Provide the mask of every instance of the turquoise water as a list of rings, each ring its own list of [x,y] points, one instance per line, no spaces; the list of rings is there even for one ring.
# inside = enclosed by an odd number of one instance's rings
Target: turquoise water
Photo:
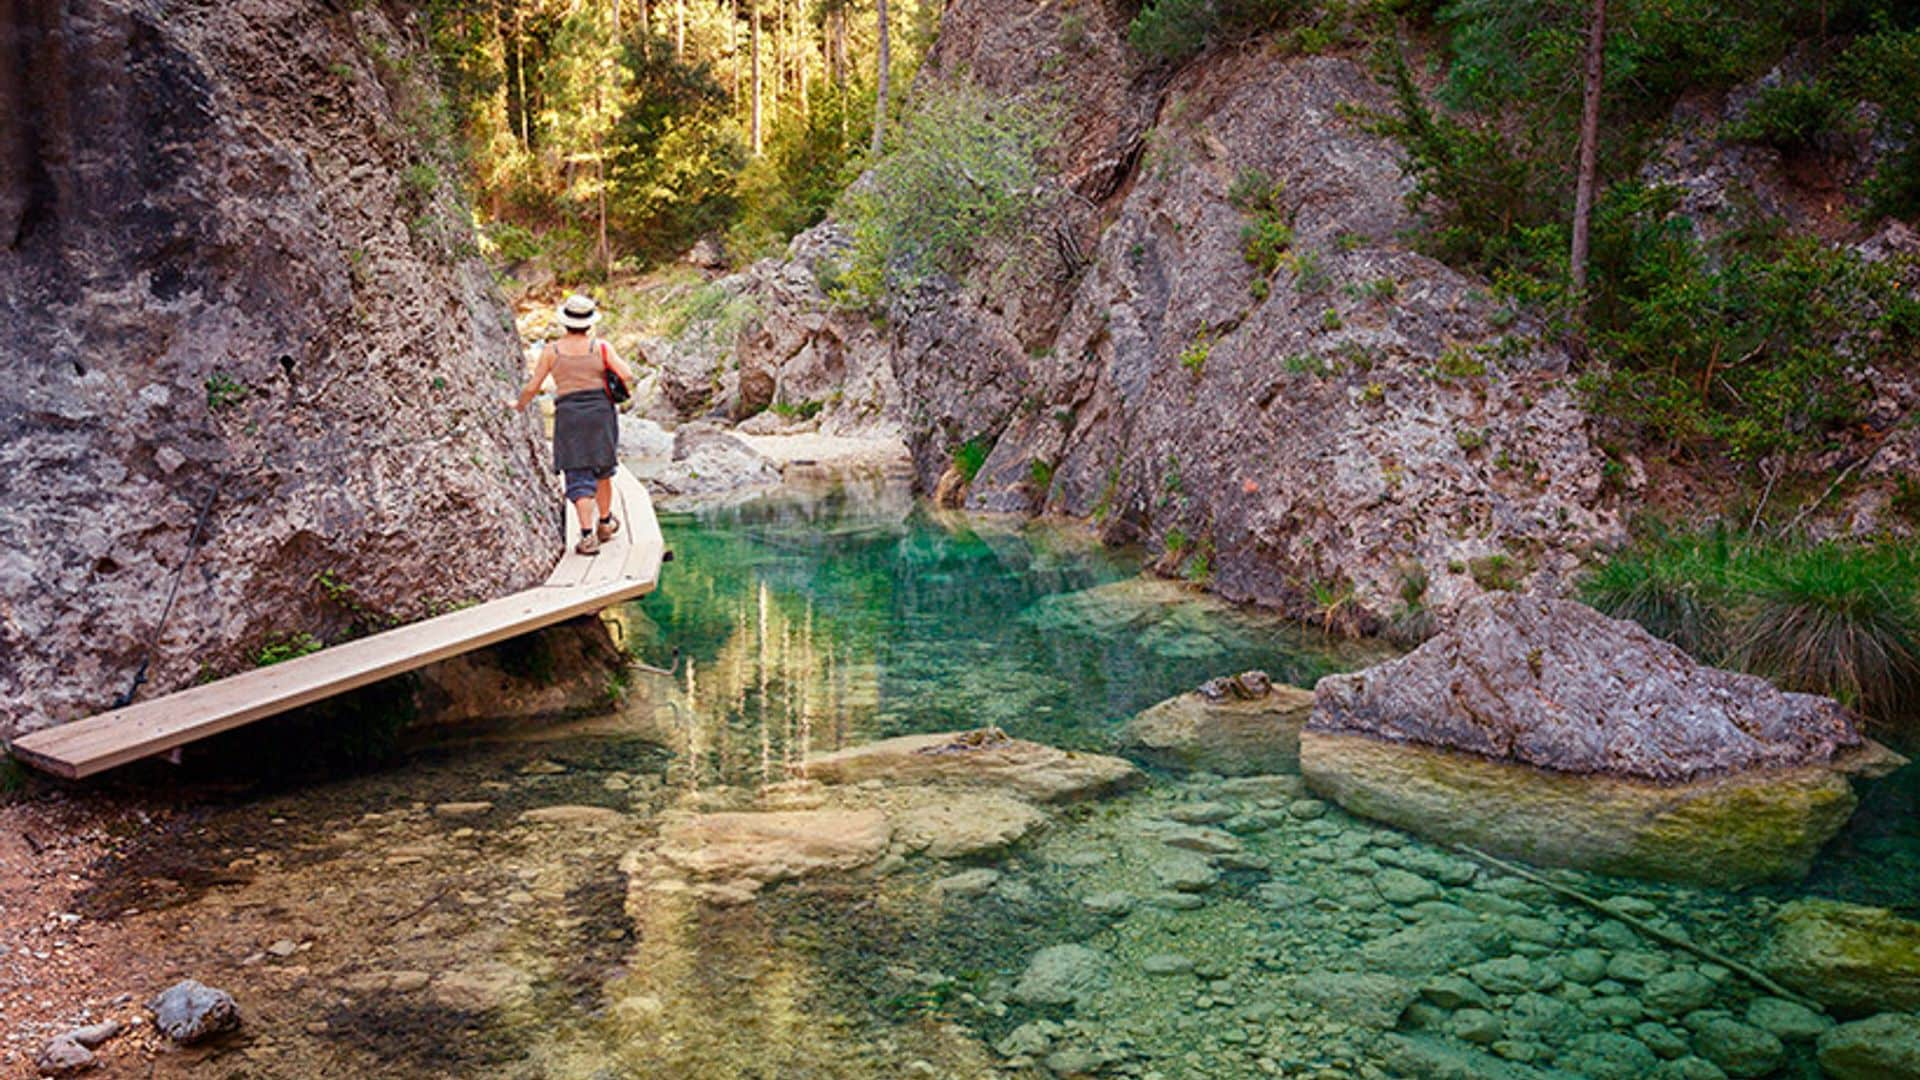
[[[1126,717],[1210,677],[1256,667],[1298,684],[1384,656],[1139,575],[1136,556],[1102,550],[1077,530],[943,514],[880,479],[662,520],[675,555],[659,592],[619,613],[626,650],[670,675],[635,674],[623,703],[562,722],[438,736],[384,768],[208,804],[130,840],[85,914],[153,928],[176,965],[237,992],[251,1021],[240,1041],[161,1059],[157,1075],[606,1078],[1120,1076],[1174,1080],[1252,1077],[1710,1078],[1714,1076],[1817,1077],[1816,1040],[1834,1022],[1779,999],[1728,965],[1641,934],[1621,914],[1737,962],[1762,956],[1776,911],[1806,894],[1912,909],[1917,858],[1913,770],[1879,783],[1803,885],[1731,892],[1552,871],[1550,880],[1592,896],[1602,910],[1311,798],[1296,774],[1238,779],[1153,772],[1131,790],[1045,810],[1045,825],[1010,850],[945,861],[916,854],[766,887],[749,903],[719,907],[694,900],[661,854],[663,830],[693,812],[799,807],[897,812],[911,789],[807,783],[807,756],[898,734],[986,727],[1077,751],[1105,752]],[[292,957],[261,952],[279,938],[298,944]]]

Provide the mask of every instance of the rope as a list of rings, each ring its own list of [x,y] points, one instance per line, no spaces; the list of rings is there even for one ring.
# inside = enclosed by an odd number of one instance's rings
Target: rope
[[[124,708],[131,704],[140,688],[147,680],[150,664],[169,619],[185,572],[191,562],[204,534],[206,521],[221,489],[221,483],[217,480],[210,489],[200,508],[182,560],[173,577],[162,613],[149,640],[147,648],[130,685],[115,701],[114,708]]]

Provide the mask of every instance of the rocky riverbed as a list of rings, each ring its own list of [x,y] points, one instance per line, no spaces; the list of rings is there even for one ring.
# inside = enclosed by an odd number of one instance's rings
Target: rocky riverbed
[[[608,1075],[901,1077],[1875,1077],[1913,1074],[1911,879],[1920,849],[1903,830],[1914,787],[1909,773],[1882,780],[1802,882],[1737,890],[1558,869],[1535,880],[1316,798],[1282,751],[1255,769],[1225,770],[1249,749],[1304,722],[1297,683],[1380,659],[1101,562],[1110,556],[1047,530],[951,518],[857,488],[834,501],[718,508],[665,522],[682,557],[662,593],[623,612],[625,647],[665,669],[669,642],[684,650],[670,677],[634,671],[619,704],[567,719],[441,730],[386,766],[223,787],[203,771],[137,773],[82,798],[44,789],[0,810],[1,1059],[18,1073],[57,1035],[108,1020],[126,1029],[94,1049],[101,1074],[586,1078]],[[240,1028],[189,1047],[154,1034],[150,1000],[185,977],[233,994]],[[1274,680],[1241,675],[1255,656],[1269,659]]]

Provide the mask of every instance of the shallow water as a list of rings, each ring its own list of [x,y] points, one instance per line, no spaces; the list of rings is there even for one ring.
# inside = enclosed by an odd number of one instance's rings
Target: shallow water
[[[640,676],[623,706],[600,715],[419,748],[395,767],[202,810],[171,835],[137,843],[86,913],[164,925],[181,968],[235,989],[251,1019],[242,1039],[162,1066],[258,1076],[823,1077],[1128,1075],[1141,1077],[1814,1075],[1811,1034],[1765,1034],[1782,1010],[1730,969],[1650,940],[1604,913],[1306,797],[1295,776],[1237,780],[1157,774],[1132,791],[1054,811],[1051,828],[1007,857],[968,865],[913,858],[866,872],[772,886],[751,904],[715,909],[649,883],[660,821],[679,810],[750,805],[765,785],[788,789],[806,755],[902,733],[988,726],[1074,750],[1104,750],[1126,716],[1209,677],[1257,666],[1297,684],[1380,657],[1137,575],[1137,564],[1069,530],[943,515],[881,480],[663,521],[676,556],[658,593],[620,613],[628,649],[671,676]],[[1560,873],[1558,879],[1729,957],[1751,957],[1777,905],[1803,892],[1911,906],[1920,862],[1911,771],[1880,786],[1804,887],[1731,893]],[[1038,965],[1074,985],[1074,1003],[1041,1003],[1020,988]],[[554,806],[607,808],[535,821],[522,813]],[[935,883],[973,868],[971,888]],[[298,944],[290,957],[263,951],[274,940]]]

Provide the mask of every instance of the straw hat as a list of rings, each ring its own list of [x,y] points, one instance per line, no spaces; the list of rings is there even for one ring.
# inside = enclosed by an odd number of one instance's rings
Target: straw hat
[[[583,294],[576,293],[570,296],[557,310],[557,320],[562,326],[572,330],[588,330],[599,321],[601,316],[593,299]]]

